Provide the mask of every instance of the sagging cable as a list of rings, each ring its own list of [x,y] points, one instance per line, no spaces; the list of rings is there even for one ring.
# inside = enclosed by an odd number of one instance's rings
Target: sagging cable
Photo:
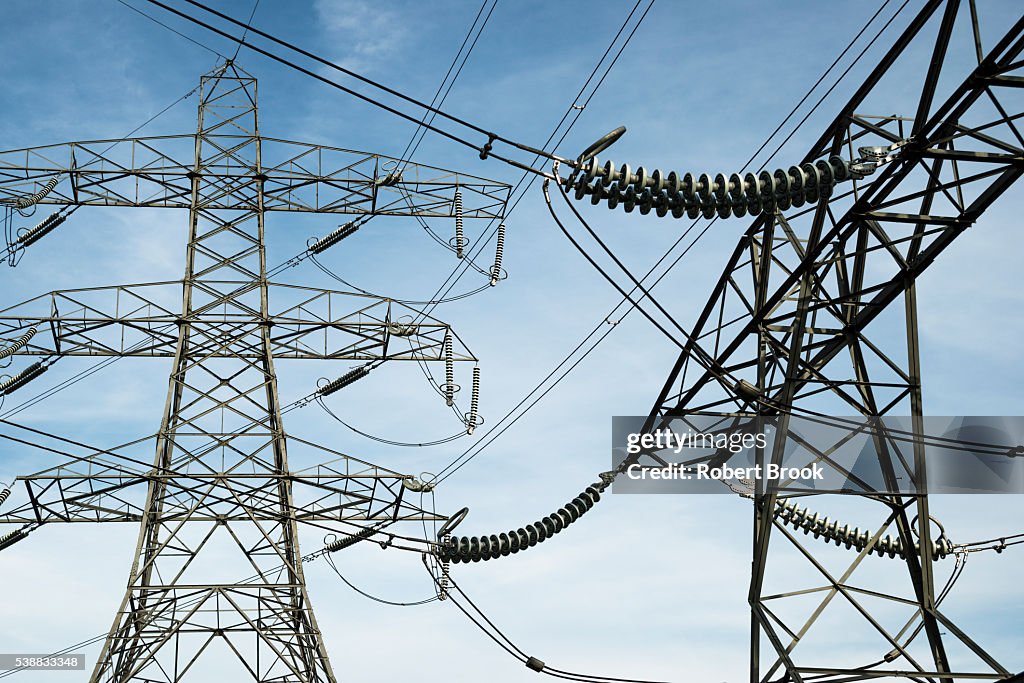
[[[318,396],[326,396],[332,394],[341,389],[368,375],[375,366],[371,364],[368,364],[354,369],[335,379],[319,387],[315,393]]]
[[[553,536],[577,520],[594,506],[601,499],[601,495],[611,484],[615,476],[614,471],[600,474],[600,481],[593,483],[575,498],[557,511],[532,524],[505,533],[476,537],[453,537],[448,535],[457,523],[461,522],[468,510],[462,511],[451,519],[457,521],[453,524],[446,523],[438,533],[438,544],[433,552],[440,562],[475,562],[507,556],[532,547]]]
[[[353,432],[363,437],[377,442],[399,447],[429,447],[447,443],[466,436],[465,430],[460,431],[452,435],[438,439],[422,442],[406,442],[383,438],[361,430],[350,424],[342,419],[328,407],[321,397],[316,397],[315,401],[323,411],[343,426]]]
[[[494,265],[492,266],[491,275],[490,286],[495,286],[501,278],[503,253],[505,237],[505,224],[498,225],[496,248]]]
[[[33,327],[28,329],[27,331],[4,348],[0,349],[0,360],[8,358],[12,356],[27,345],[30,340],[36,335],[37,329]]]
[[[13,393],[44,373],[50,366],[44,361],[39,361],[29,366],[18,374],[0,383],[0,396],[6,396]]]
[[[511,656],[532,671],[565,680],[578,681],[582,683],[660,683],[662,682],[611,676],[602,676],[568,671],[556,668],[535,656],[529,655],[513,641],[498,627],[454,580],[449,575],[448,579],[452,589],[447,595],[451,603],[488,637]],[[432,578],[439,593],[441,589],[441,582],[431,569],[425,553],[422,558],[425,567]]]

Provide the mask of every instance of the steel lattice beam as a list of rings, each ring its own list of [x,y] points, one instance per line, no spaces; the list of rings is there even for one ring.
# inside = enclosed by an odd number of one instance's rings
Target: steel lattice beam
[[[915,280],[1024,174],[1024,142],[1019,121],[1024,117],[1020,88],[1024,47],[1024,18],[1005,28],[999,41],[986,50],[977,40],[978,33],[957,0],[933,1],[924,7],[804,158],[807,162],[830,154],[853,153],[856,147],[907,141],[897,158],[876,177],[854,183],[852,191],[824,199],[808,209],[758,217],[743,235],[697,320],[646,424],[651,430],[678,416],[697,411],[774,415],[784,423],[786,414],[807,408],[842,415],[923,414]],[[776,500],[786,492],[769,491],[756,499],[751,586],[751,683],[765,683],[783,674],[785,680],[853,681],[894,675],[933,680],[965,677],[998,679],[1010,676],[1006,669],[948,618],[936,604],[927,496],[886,495],[883,527],[894,526],[905,548],[920,540],[921,554],[908,553],[904,565],[908,581],[905,593],[867,589],[855,580],[864,552],[842,574],[831,574],[821,563],[813,543],[805,545],[774,517]],[[864,629],[892,649],[886,660],[869,666],[802,666],[800,648],[834,600],[855,611]],[[871,117],[860,114],[911,43],[926,40],[931,30],[932,56],[913,117]],[[823,583],[768,595],[763,590],[777,554],[796,551]],[[862,598],[866,591],[876,599],[903,606],[924,626],[921,641],[911,648],[879,623]],[[950,59],[950,41],[958,28],[978,53],[977,65],[958,83],[940,92],[940,78]],[[817,609],[797,622],[780,614],[780,604],[811,592],[823,596]],[[953,669],[946,649],[949,641],[973,655],[977,670]]]
[[[59,145],[0,153],[0,204],[9,204],[52,185],[38,203],[87,206],[188,208],[189,238],[183,280],[52,292],[0,311],[0,336],[37,332],[14,356],[173,357],[162,426],[155,435],[107,451],[51,440],[68,462],[20,479],[28,500],[0,517],[0,525],[133,521],[141,529],[128,587],[91,678],[92,682],[179,682],[199,675],[212,644],[221,642],[238,668],[234,679],[286,683],[332,683],[335,679],[307,596],[296,525],[373,524],[445,519],[405,499],[409,477],[284,432],[274,359],[476,361],[447,324],[389,299],[268,282],[264,216],[272,211],[492,219],[504,217],[509,185],[369,154],[260,136],[255,80],[230,63],[202,79],[196,135]],[[152,461],[139,451],[155,447]]]

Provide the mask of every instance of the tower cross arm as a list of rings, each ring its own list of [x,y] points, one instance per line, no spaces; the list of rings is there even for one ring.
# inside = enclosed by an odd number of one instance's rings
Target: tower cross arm
[[[173,281],[55,291],[0,310],[0,348],[12,348],[10,355],[37,356],[92,356],[173,357],[181,326],[188,325],[195,349],[208,357],[259,358],[265,353],[260,344],[260,328],[269,326],[273,354],[276,358],[372,361],[396,360],[437,361],[442,359],[446,334],[454,338],[452,361],[477,361],[446,323],[392,300],[333,290],[274,284],[269,287],[277,310],[263,319],[245,306],[245,294],[258,290],[259,282],[215,282],[206,290],[210,297],[186,317],[173,310],[180,300],[183,282]],[[35,331],[25,345],[14,349],[14,342],[31,330]]]
[[[424,509],[404,496],[407,476],[297,437],[292,441],[295,452],[331,458],[310,468],[286,473],[269,471],[227,475],[199,465],[206,454],[217,450],[219,442],[211,437],[205,447],[190,448],[191,467],[178,462],[170,471],[140,471],[144,453],[133,459],[128,452],[103,451],[84,456],[72,455],[73,461],[16,479],[25,488],[15,487],[14,505],[0,516],[0,525],[105,522],[140,522],[145,511],[147,486],[156,481],[168,489],[162,515],[171,521],[278,521],[281,511],[252,503],[264,495],[269,496],[284,482],[292,487],[293,497],[289,513],[296,521],[312,524],[355,522],[439,521],[447,518]],[[142,440],[132,445],[149,444],[149,440]]]
[[[33,196],[36,204],[131,207],[190,208],[194,179],[198,177],[205,210],[253,210],[256,203],[256,184],[263,185],[263,210],[334,214],[410,216],[441,218],[502,219],[512,187],[504,183],[371,153],[279,139],[215,134],[202,137],[207,143],[216,143],[219,153],[197,172],[193,160],[196,138],[192,135],[72,142],[0,152],[0,204],[14,205]],[[261,145],[262,165],[257,172],[248,157],[257,141]]]

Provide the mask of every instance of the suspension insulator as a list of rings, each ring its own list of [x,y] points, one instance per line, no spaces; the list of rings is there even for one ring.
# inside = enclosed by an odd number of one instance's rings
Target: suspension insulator
[[[362,224],[357,221],[353,221],[340,226],[331,233],[326,236],[315,241],[309,248],[309,252],[313,254],[319,254],[358,231]]]
[[[609,472],[601,475],[601,480],[592,484],[578,496],[554,513],[536,522],[506,533],[479,537],[463,537],[442,536],[433,552],[441,563],[449,561],[453,563],[490,560],[516,553],[534,546],[557,534],[570,524],[576,521],[601,499],[601,495],[613,481],[614,473]]]
[[[27,345],[37,332],[36,328],[31,328],[22,335],[16,339],[8,346],[0,350],[0,360],[8,358]]]
[[[497,240],[496,245],[495,260],[491,270],[491,278],[490,285],[495,286],[499,280],[501,273],[501,268],[503,255],[505,235],[505,224],[499,224],[497,232]]]
[[[19,236],[15,241],[16,244],[27,247],[33,244],[60,225],[66,220],[66,215],[62,214],[59,211],[52,214],[37,225]]]
[[[41,190],[31,195],[19,198],[15,203],[16,208],[20,210],[25,209],[36,204],[44,198],[55,188],[59,181],[59,176],[55,176],[48,180]]]
[[[0,551],[22,540],[28,536],[32,528],[23,527],[0,537]]]
[[[345,387],[366,376],[369,372],[371,368],[368,366],[362,366],[352,370],[323,386],[318,389],[316,393],[321,396],[327,396]]]
[[[665,174],[658,169],[651,172],[639,166],[634,174],[628,163],[618,167],[610,160],[601,166],[595,157],[567,178],[566,189],[573,186],[577,200],[589,195],[594,205],[606,199],[610,209],[621,204],[628,213],[637,207],[643,215],[655,209],[660,217],[671,212],[674,217],[705,218],[754,215],[797,207],[829,197],[836,183],[854,178],[857,174],[851,168],[851,163],[837,155],[827,159],[783,169],[741,175],[737,173]]]
[[[462,195],[461,191],[456,190],[454,194],[455,232],[454,244],[456,251],[457,258],[462,259],[464,255],[465,240],[463,228],[463,210]]]
[[[443,347],[445,362],[445,376],[446,382],[443,388],[447,405],[450,407],[454,405],[454,394],[455,390],[454,379],[453,344],[450,330],[446,330]]]
[[[831,520],[787,500],[776,500],[775,516],[782,522],[802,532],[846,548],[861,551],[868,546],[871,536],[867,531],[861,532],[859,528],[850,529],[848,525],[839,526],[838,520]],[[887,535],[877,540],[871,551],[881,557],[906,559],[906,551],[900,538]],[[932,560],[939,560],[953,553],[953,544],[944,534],[932,541]],[[915,543],[914,552],[920,554],[920,543]]]
[[[438,599],[442,601],[448,599],[448,590],[450,583],[450,560],[446,560],[440,561],[440,577],[438,583],[439,588],[438,595]],[[442,545],[446,545],[450,540],[450,535],[445,535],[439,539]]]
[[[479,418],[478,411],[479,405],[480,383],[480,368],[477,366],[473,368],[470,410],[467,420],[467,434],[472,435]]]
[[[40,362],[36,362],[26,368],[22,372],[15,376],[8,379],[0,384],[0,394],[5,396],[13,393],[44,373],[50,367]]]
[[[336,552],[369,538],[375,534],[377,530],[372,527],[366,527],[353,534],[344,536],[325,546],[325,550],[330,553]]]
[[[4,505],[3,504],[11,494],[11,488],[4,486],[0,491],[0,506]]]

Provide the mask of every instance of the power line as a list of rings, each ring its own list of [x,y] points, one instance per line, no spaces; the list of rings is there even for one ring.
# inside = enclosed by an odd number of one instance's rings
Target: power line
[[[561,119],[543,145],[541,151],[546,150],[571,112],[575,110],[576,115],[551,149],[557,148],[565,139],[621,55],[654,4],[654,0],[651,0],[612,60],[606,68],[603,75],[591,92],[581,109],[576,109],[575,105],[588,87],[633,17],[643,0],[637,0],[617,32]],[[525,171],[509,195],[514,198],[510,207],[504,216],[505,219],[512,214],[534,181],[529,171]],[[469,268],[468,264],[457,266],[431,298],[445,297]],[[495,234],[497,229],[492,229],[486,238],[479,241],[469,259],[475,258]],[[544,155],[536,154],[530,164],[530,168]]]
[[[664,683],[655,681],[583,674],[554,668],[537,658],[529,655],[511,640],[472,600],[450,575],[446,576],[448,582],[469,606],[470,609],[462,605],[458,599],[447,590],[433,573],[424,555],[423,562],[437,589],[445,593],[449,601],[453,604],[480,630],[511,656],[532,670],[557,678],[585,683]]]
[[[116,0],[121,4],[148,19],[199,47],[210,52],[224,60],[228,60],[226,56],[214,49],[177,30],[149,14],[133,6],[124,0]]]
[[[411,122],[420,125],[452,141],[521,168],[527,168],[518,162],[493,154],[484,146],[479,146],[455,134],[419,120],[413,116],[379,100],[359,92],[256,45],[245,41],[202,20],[167,5],[159,0],[146,1],[227,39],[244,45],[248,48],[325,84],[340,90],[358,99]],[[521,149],[526,147],[515,143],[412,98],[305,50],[252,27],[251,32],[289,49],[333,70],[339,71],[401,99],[488,137],[489,141],[501,141]],[[185,1],[242,28],[242,23],[226,15],[193,0]]]
[[[238,55],[252,24],[256,12],[259,6],[260,0],[255,0],[254,5],[242,35],[241,40],[236,47],[235,51],[230,61],[234,62]]]
[[[545,396],[602,343],[616,329],[614,324],[591,346],[557,379],[505,427],[500,426],[537,392],[586,345],[629,299],[623,298],[612,309],[533,389],[474,444],[439,471],[438,484],[453,474],[474,458],[516,422]],[[716,215],[695,238],[651,285],[649,289],[653,290],[702,238],[718,220]],[[680,236],[655,263],[639,281],[644,283],[697,226],[699,219],[692,222]],[[838,63],[836,59],[783,120],[788,121]],[[886,0],[878,12],[874,14],[851,40],[841,54],[846,54],[891,0]],[[767,137],[765,141],[743,166],[744,171],[778,132],[781,125]],[[891,19],[877,33],[871,44],[881,35],[908,3],[904,2]],[[777,146],[773,152],[763,163],[770,163],[791,136]],[[823,97],[811,108],[811,114],[823,103]],[[632,311],[630,306],[617,322],[624,320]],[[839,77],[837,83],[847,76],[848,70]],[[858,60],[870,46],[870,44],[861,53]],[[631,296],[636,291],[635,287],[630,292]]]

